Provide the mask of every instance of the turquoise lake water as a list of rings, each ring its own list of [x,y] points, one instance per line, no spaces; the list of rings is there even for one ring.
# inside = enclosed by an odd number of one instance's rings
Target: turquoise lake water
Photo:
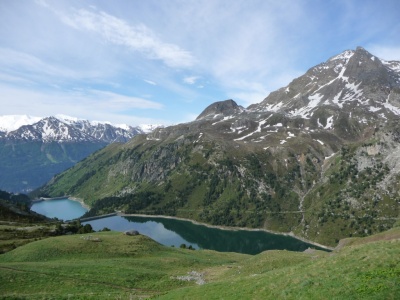
[[[56,218],[64,220],[70,220],[81,217],[85,213],[87,212],[87,209],[82,206],[78,201],[74,201],[67,198],[62,199],[52,200],[37,202],[32,205],[31,210],[46,216],[50,218]]]

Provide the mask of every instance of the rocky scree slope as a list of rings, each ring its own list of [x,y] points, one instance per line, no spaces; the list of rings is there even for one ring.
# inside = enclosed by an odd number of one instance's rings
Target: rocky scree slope
[[[340,238],[352,236],[363,236],[390,228],[399,217],[399,183],[400,127],[399,123],[400,105],[400,62],[381,60],[360,47],[355,50],[348,50],[311,69],[288,85],[272,93],[262,102],[244,109],[231,100],[213,103],[193,122],[158,129],[147,135],[138,135],[124,145],[112,145],[94,154],[64,173],[57,176],[42,189],[42,193],[54,196],[69,194],[82,198],[92,206],[89,215],[121,210],[128,212],[172,215],[189,218],[216,225],[256,227],[282,232],[289,232],[326,245],[335,245]]]

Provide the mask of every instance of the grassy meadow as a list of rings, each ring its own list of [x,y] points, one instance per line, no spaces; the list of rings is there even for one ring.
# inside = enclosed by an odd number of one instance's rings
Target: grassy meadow
[[[355,238],[342,240],[337,249],[331,253],[310,249],[304,252],[276,251],[267,251],[254,256],[234,253],[222,253],[206,250],[191,250],[162,246],[144,235],[128,236],[118,232],[101,232],[90,234],[53,237],[33,242],[15,249],[0,256],[0,299],[143,299],[147,298],[164,299],[399,299],[400,292],[400,228],[394,228],[389,231],[365,238]]]

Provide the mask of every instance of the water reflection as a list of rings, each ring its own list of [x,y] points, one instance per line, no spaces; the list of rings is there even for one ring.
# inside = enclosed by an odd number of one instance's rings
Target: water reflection
[[[256,254],[266,250],[283,249],[294,251],[303,251],[309,247],[319,248],[289,236],[280,235],[259,231],[235,230],[226,230],[199,225],[187,221],[165,218],[143,217],[124,217],[115,216],[91,221],[89,222],[95,230],[100,230],[105,227],[118,231],[123,231],[133,229],[137,230],[141,233],[150,237],[160,243],[169,246],[173,245],[178,247],[182,244],[191,245],[195,248],[207,249],[225,252],[237,252],[251,254]]]
[[[124,231],[133,229],[138,231],[142,234],[148,236],[161,244],[168,246],[174,246],[178,247],[182,244],[186,244],[187,246],[192,245],[193,248],[197,249],[201,248],[194,242],[190,242],[177,233],[172,230],[167,229],[162,222],[160,222],[157,220],[152,220],[140,218],[134,220],[133,221],[131,217],[127,218],[128,217],[113,216],[82,223],[84,224],[89,223],[95,231],[101,230],[105,227],[117,231]]]

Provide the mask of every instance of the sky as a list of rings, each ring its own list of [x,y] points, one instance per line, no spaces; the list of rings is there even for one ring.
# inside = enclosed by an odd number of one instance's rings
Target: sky
[[[194,120],[206,107],[214,102],[230,99],[245,107],[253,103],[259,103],[271,92],[285,86],[314,66],[345,50],[361,46],[376,56],[388,60],[400,60],[400,0],[170,0],[66,0],[0,0],[0,115],[23,114],[42,117],[61,114],[93,121],[105,121],[117,124],[125,123],[134,126],[142,124],[159,124],[170,125]]]

